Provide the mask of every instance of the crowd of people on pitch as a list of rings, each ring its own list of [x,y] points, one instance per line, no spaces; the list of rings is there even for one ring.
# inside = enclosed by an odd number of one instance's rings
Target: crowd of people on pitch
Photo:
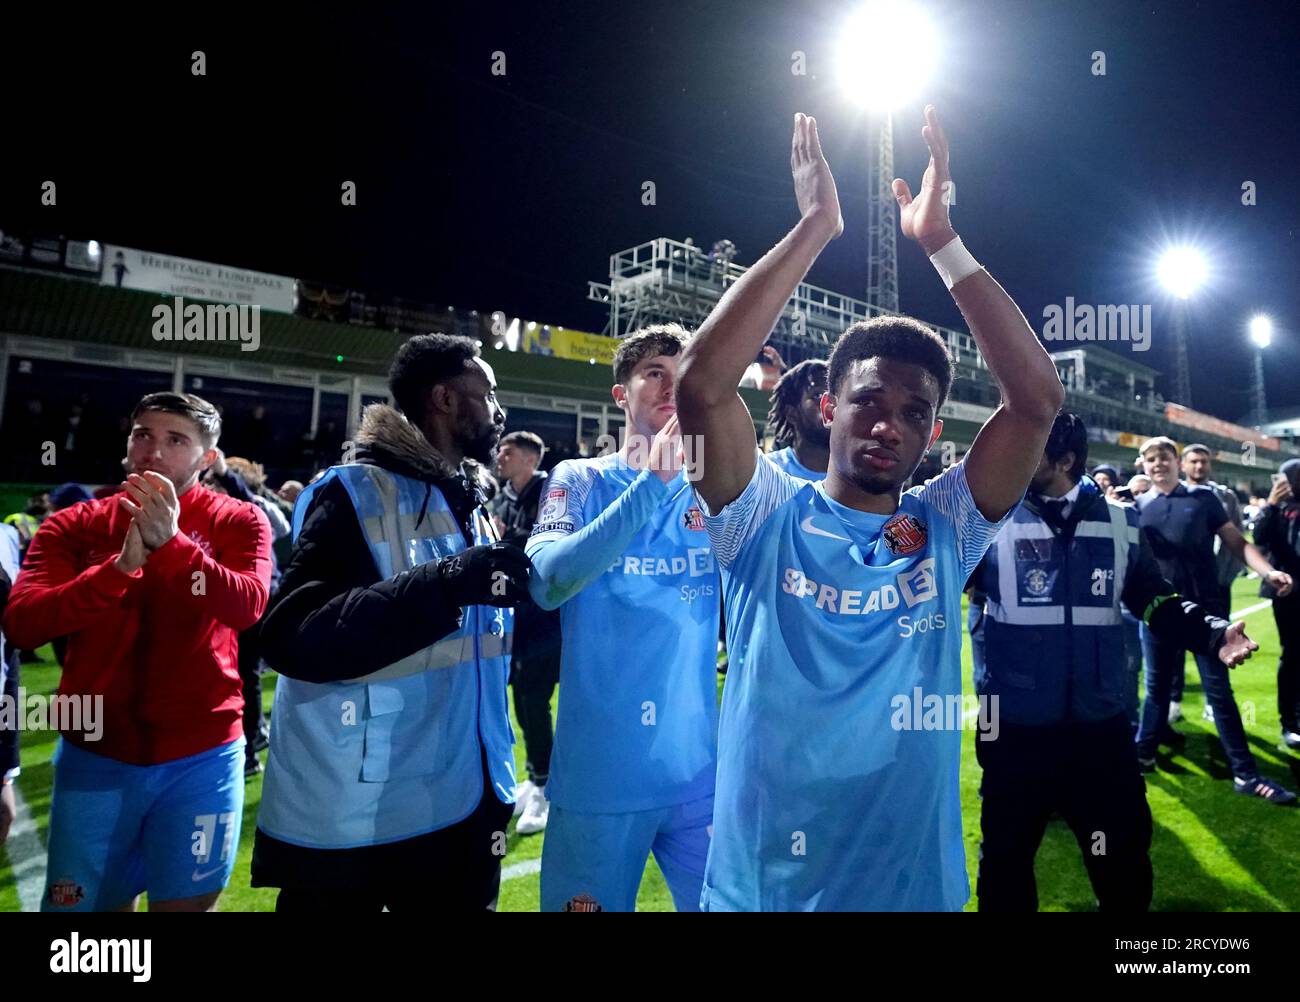
[[[1237,793],[1281,804],[1296,798],[1257,767],[1232,690],[1229,672],[1259,648],[1231,613],[1219,557],[1243,560],[1272,598],[1283,646],[1277,689],[1284,744],[1298,744],[1294,575],[1300,572],[1300,460],[1284,464],[1248,543],[1211,482],[1208,450],[1154,437],[1140,449],[1146,489],[1122,492],[1087,474],[1088,431],[1067,411],[1056,367],[1012,299],[967,249],[949,221],[949,144],[932,105],[921,134],[932,155],[918,194],[895,179],[902,234],[926,254],[965,318],[1002,400],[958,462],[933,457],[955,369],[946,342],[920,322],[892,314],[849,326],[825,360],[801,361],[774,381],[768,423],[776,448],[764,454],[738,386],[781,364],[765,343],[806,272],[845,226],[814,118],[795,116],[790,158],[798,223],[732,285],[697,332],[662,323],[624,337],[613,356],[611,397],[627,422],[617,451],[562,461],[544,475],[545,450],[535,434],[507,434],[494,372],[473,340],[442,334],[413,336],[399,347],[388,374],[392,405],[367,406],[346,455],[304,486],[271,492],[257,464],[223,457],[219,410],[194,393],[149,393],[129,414],[122,482],[43,518],[22,547],[18,525],[3,527],[5,685],[21,651],[62,643],[60,693],[103,700],[98,739],[65,727],[54,764],[43,910],[133,910],[142,892],[157,911],[212,911],[236,866],[247,776],[265,768],[249,875],[252,886],[277,888],[276,911],[310,913],[494,909],[510,837],[545,828],[539,883],[542,911],[632,911],[651,854],[678,910],[960,910],[969,898],[959,783],[963,723],[929,711],[961,700],[962,596],[968,589],[975,690],[999,724],[974,735],[981,780],[979,907],[987,911],[1035,909],[1034,854],[1053,814],[1074,830],[1101,910],[1141,911],[1152,902],[1151,821],[1143,779],[1177,743],[1184,651],[1193,652]],[[262,662],[278,672],[268,740],[255,679]],[[512,682],[528,777],[517,776],[507,690]],[[3,821],[13,819],[14,741],[8,742]],[[718,705],[718,638],[725,636],[728,669]],[[1146,700],[1137,704],[1137,663],[1144,660]]]

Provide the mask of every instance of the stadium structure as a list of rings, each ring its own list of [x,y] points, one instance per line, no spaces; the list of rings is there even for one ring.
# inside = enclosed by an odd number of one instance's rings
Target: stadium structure
[[[16,510],[31,487],[75,480],[89,484],[115,482],[130,407],[146,392],[169,389],[193,391],[213,400],[226,416],[223,448],[263,462],[273,478],[303,477],[334,460],[367,403],[389,400],[385,374],[396,347],[411,333],[439,330],[475,337],[496,370],[509,428],[536,431],[549,445],[548,465],[568,456],[593,454],[603,435],[617,435],[624,419],[610,397],[610,360],[617,339],[646,324],[675,320],[694,330],[745,269],[727,251],[708,253],[688,242],[659,237],[611,255],[608,280],[588,282],[588,299],[606,307],[609,318],[601,335],[500,314],[370,298],[354,290],[66,238],[26,239],[0,235],[0,403],[7,456],[1,502]],[[1263,489],[1280,461],[1300,453],[1290,442],[1167,402],[1156,392],[1157,371],[1108,350],[1082,346],[1052,353],[1067,390],[1067,406],[1084,418],[1093,436],[1091,459],[1131,467],[1138,442],[1153,435],[1206,443],[1215,453],[1217,478],[1243,489]],[[800,285],[771,337],[789,363],[826,354],[845,327],[884,312],[864,301],[805,283]],[[957,363],[957,378],[942,414],[950,454],[961,454],[998,402],[998,391],[968,332],[931,325],[947,342]],[[158,340],[153,312],[178,294],[191,301],[262,303],[257,351],[228,340]],[[760,435],[768,409],[766,393],[741,390]],[[54,442],[57,463],[42,463],[46,442]]]

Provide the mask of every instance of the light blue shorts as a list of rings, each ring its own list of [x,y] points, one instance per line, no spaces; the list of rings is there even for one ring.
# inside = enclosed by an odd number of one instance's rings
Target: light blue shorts
[[[196,755],[152,766],[129,765],[91,752],[60,739],[56,755],[49,833],[47,879],[42,912],[97,911],[120,907],[145,890],[153,901],[186,899],[222,890],[230,879],[239,842],[244,800],[245,740],[241,738]]]
[[[711,831],[714,799],[712,795],[685,804],[640,812],[609,814],[570,812],[552,804],[546,826],[541,873],[541,911],[560,911],[579,895],[588,895],[605,911],[634,911],[637,895],[648,857],[652,851],[664,876],[678,911],[698,911]]]

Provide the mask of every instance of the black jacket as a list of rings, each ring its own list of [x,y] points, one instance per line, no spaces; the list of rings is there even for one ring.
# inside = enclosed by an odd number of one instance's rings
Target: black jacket
[[[320,490],[312,500],[281,585],[262,625],[263,658],[276,670],[289,677],[312,682],[339,681],[376,671],[456,631],[463,612],[445,595],[436,560],[381,580],[346,488],[336,479]],[[425,483],[428,495],[439,489],[456,519],[468,544],[472,545],[471,513],[482,503],[478,465],[467,460],[462,469],[453,468],[402,416],[385,405],[373,405],[366,410],[357,437],[356,462],[369,463]]]
[[[1286,572],[1300,583],[1300,501],[1290,500],[1280,505],[1270,505],[1264,509],[1254,529],[1254,540],[1275,569]],[[1261,583],[1260,595],[1264,597],[1276,597],[1275,589],[1266,583]]]
[[[381,581],[346,488],[336,480],[325,486],[313,498],[277,595],[262,625],[263,656],[272,667],[290,677],[311,682],[339,681],[375,671],[448,635],[460,626],[462,610],[447,597],[434,560]],[[495,799],[485,774],[485,797],[479,809],[463,822],[428,834],[377,846],[324,850],[291,845],[256,830],[251,872],[252,885],[349,891],[387,889],[428,880],[429,868],[445,865],[446,857],[465,853],[463,842],[486,821],[503,830],[510,810]],[[357,437],[356,460],[425,482],[428,494],[440,489],[468,544],[472,544],[471,514],[481,503],[478,466],[468,461],[456,470],[397,412],[383,404],[367,407]]]
[[[516,607],[513,650],[513,658],[515,662],[558,658],[561,647],[560,612],[543,610],[531,600]],[[548,477],[544,472],[538,472],[517,496],[508,480],[489,507],[493,514],[502,524],[504,541],[524,548],[537,518],[538,509]]]

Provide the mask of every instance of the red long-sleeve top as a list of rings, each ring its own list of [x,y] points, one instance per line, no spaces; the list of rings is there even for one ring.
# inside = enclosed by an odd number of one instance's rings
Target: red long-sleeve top
[[[179,531],[131,576],[114,567],[131,520],[114,497],[77,504],[48,518],[36,534],[9,598],[3,624],[7,639],[29,650],[60,636],[69,636],[59,695],[104,697],[100,739],[88,741],[85,720],[80,731],[64,729],[64,738],[89,750],[126,763],[148,765],[187,757],[234,740],[242,734],[242,689],[237,660],[237,633],[257,623],[268,601],[271,566],[271,532],[266,517],[254,506],[196,485],[180,497]]]

